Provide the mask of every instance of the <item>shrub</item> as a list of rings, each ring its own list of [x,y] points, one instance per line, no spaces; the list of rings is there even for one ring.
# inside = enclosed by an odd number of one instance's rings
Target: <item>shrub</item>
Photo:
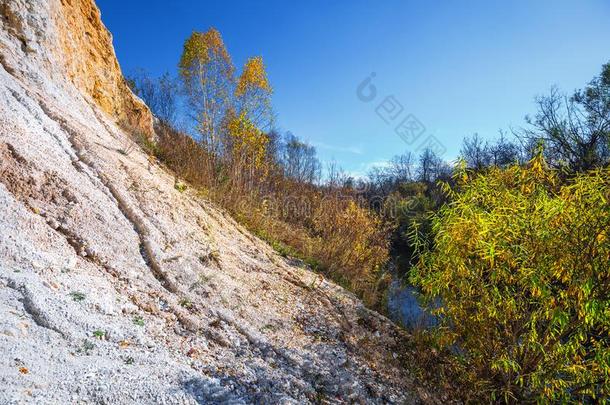
[[[388,233],[379,218],[371,212],[359,206],[354,200],[340,201],[330,198],[322,201],[314,212],[313,221],[313,232],[320,237],[323,241],[313,253],[316,258],[324,264],[330,274],[345,282],[350,289],[362,295],[369,304],[373,304],[379,296],[376,286],[382,267],[388,260]]]
[[[178,175],[192,184],[198,187],[208,188],[214,185],[216,166],[216,161],[213,156],[197,143],[193,138],[186,134],[175,130],[168,125],[162,124],[156,127],[157,138],[156,149],[157,156],[171,169]]]
[[[287,211],[295,213],[296,218],[285,218],[287,212],[262,209],[267,201],[250,194],[241,198],[240,203],[231,207],[237,219],[277,249],[281,254],[297,257],[314,269],[323,273],[357,294],[370,306],[381,309],[381,300],[387,280],[382,271],[388,259],[388,232],[381,220],[374,214],[368,210],[359,206],[353,199],[330,196],[323,197],[321,193],[309,197],[305,194],[301,197],[313,205],[306,210],[296,205]]]
[[[411,275],[412,282],[421,288],[425,301],[441,300],[441,325],[431,332],[437,343],[454,353],[456,364],[463,372],[478,377],[477,389],[489,400],[555,402],[587,402],[607,398],[610,394],[610,243],[610,171],[605,169],[578,176],[568,184],[560,185],[555,171],[548,170],[540,154],[524,167],[515,166],[505,169],[491,168],[484,174],[473,177],[465,171],[458,173],[460,191],[451,193],[452,202],[440,210],[432,219],[433,245],[425,250]]]

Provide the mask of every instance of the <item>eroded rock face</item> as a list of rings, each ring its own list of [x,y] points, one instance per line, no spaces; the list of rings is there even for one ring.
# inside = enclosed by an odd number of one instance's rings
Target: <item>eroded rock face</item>
[[[63,57],[68,76],[73,83],[84,92],[92,97],[101,109],[122,121],[147,133],[152,133],[150,110],[140,100],[133,96],[124,79],[113,49],[111,35],[101,21],[99,10],[92,0],[61,0],[61,17],[56,21],[61,47],[59,58]]]
[[[385,318],[364,308],[360,301],[340,287],[290,263],[233,221],[227,214],[189,190],[182,193],[174,188],[175,178],[138,148],[115,122],[125,115],[143,128],[149,125],[150,114],[124,87],[107,32],[101,24],[96,6],[89,0],[0,0],[0,354],[0,403],[334,403],[404,403],[432,400],[421,388],[417,389],[400,356],[410,338]]]
[[[148,135],[153,134],[152,117],[149,110],[141,100],[133,95],[126,83],[114,52],[111,35],[101,21],[100,12],[93,0],[0,0],[0,15],[2,19],[2,34],[0,41],[3,51],[3,62],[8,70],[31,77],[41,74],[35,70],[42,68],[46,74],[58,81],[68,79],[77,89],[90,98],[106,113],[127,126]]]

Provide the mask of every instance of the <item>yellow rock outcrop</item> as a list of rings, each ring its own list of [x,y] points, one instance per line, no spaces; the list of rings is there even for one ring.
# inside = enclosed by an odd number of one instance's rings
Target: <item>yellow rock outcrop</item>
[[[146,105],[133,95],[124,78],[117,60],[112,43],[112,36],[101,21],[100,11],[92,0],[61,0],[62,12],[57,14],[62,17],[55,20],[66,71],[69,78],[81,91],[92,97],[103,110],[115,117],[118,121],[123,122],[148,134],[152,133],[152,121],[150,112]]]
[[[27,81],[49,82],[49,78],[56,84],[69,87],[71,82],[82,95],[89,98],[117,122],[148,135],[153,134],[153,118],[147,106],[131,92],[122,73],[112,45],[112,36],[102,22],[100,12],[93,0],[0,0],[0,62],[8,72]]]

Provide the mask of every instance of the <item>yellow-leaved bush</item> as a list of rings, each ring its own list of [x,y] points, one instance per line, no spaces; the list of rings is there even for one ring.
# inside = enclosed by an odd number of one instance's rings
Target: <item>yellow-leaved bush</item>
[[[606,168],[580,175],[568,181],[560,181],[556,172],[547,168],[540,154],[524,167],[516,166],[505,169],[491,168],[486,173],[476,175],[463,171],[456,174],[457,191],[450,191],[452,201],[433,217],[433,246],[425,248],[410,280],[422,290],[424,299],[438,308],[440,323],[430,334],[453,354],[464,374],[477,376],[477,390],[489,400],[555,402],[593,402],[610,396],[610,242],[610,170]]]
[[[266,153],[266,147],[269,141],[269,137],[252,123],[244,113],[230,120],[228,126],[228,134],[230,138],[232,147],[232,157],[234,165],[239,167],[248,169],[253,168],[260,169],[264,164]]]
[[[314,254],[320,262],[324,264],[328,272],[346,284],[351,290],[360,294],[367,303],[372,303],[379,298],[380,283],[388,280],[380,279],[380,273],[388,258],[389,239],[387,229],[377,215],[359,205],[353,200],[341,201],[331,198],[320,201],[313,213],[313,233],[325,241]]]

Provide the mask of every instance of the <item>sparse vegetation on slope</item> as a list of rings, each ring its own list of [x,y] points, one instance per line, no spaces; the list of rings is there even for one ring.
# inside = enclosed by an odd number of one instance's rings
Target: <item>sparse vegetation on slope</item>
[[[363,297],[370,306],[379,306],[384,290],[383,267],[388,258],[388,233],[386,227],[378,216],[357,204],[357,198],[349,188],[327,189],[310,184],[299,183],[283,175],[280,166],[265,161],[265,175],[261,174],[256,183],[251,182],[236,184],[229,178],[223,178],[224,168],[217,172],[208,170],[211,158],[208,151],[188,135],[175,130],[165,124],[158,128],[158,141],[155,148],[158,157],[181,178],[195,186],[200,194],[224,206],[242,223],[285,255],[300,258],[311,267],[332,277]]]

